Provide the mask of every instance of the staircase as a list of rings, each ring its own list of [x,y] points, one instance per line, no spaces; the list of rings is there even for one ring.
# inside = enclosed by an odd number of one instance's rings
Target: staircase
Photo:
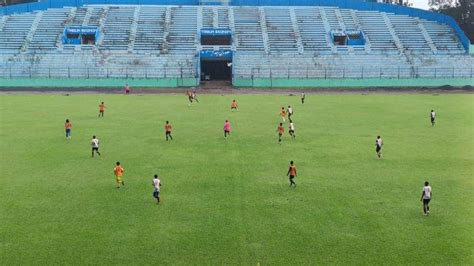
[[[341,14],[339,9],[335,9],[334,12],[338,22],[340,29],[344,31],[346,30],[346,27]]]
[[[77,8],[71,8],[71,10],[68,17],[65,22],[66,25],[68,25],[73,21],[75,16],[76,16]],[[59,34],[57,39],[56,42],[56,47],[57,47],[61,50],[63,49],[62,36],[62,34]]]
[[[420,29],[422,34],[426,41],[433,53],[433,54],[437,54],[437,52],[438,52],[436,47],[428,32],[421,21],[417,17],[416,21]]]
[[[139,19],[141,6],[137,6],[134,11],[133,20],[131,26],[129,39],[130,41],[128,47],[128,52],[133,52],[136,36],[137,35],[138,21]]]
[[[167,7],[165,12],[164,31],[163,35],[163,39],[162,43],[163,43],[161,52],[166,55],[169,51],[169,42],[168,42],[170,30],[171,22],[171,7]],[[202,18],[200,21],[201,21],[202,24]],[[198,22],[199,24],[199,19]]]
[[[0,32],[2,31],[9,16],[3,16],[1,17],[0,18]]]
[[[38,11],[38,13],[37,13],[30,29],[30,30],[26,36],[24,41],[20,49],[21,52],[25,52],[27,50],[30,43],[35,33],[39,23],[43,15],[43,11]]]
[[[212,12],[213,15],[212,16],[213,28],[217,28],[219,27],[218,18],[218,12],[217,7],[213,7]]]
[[[104,9],[101,14],[99,20],[99,32],[103,32],[104,27],[106,19],[107,19],[108,11],[109,11],[109,7],[104,7]],[[104,34],[101,34],[100,40],[96,40],[97,46],[101,45],[104,38]],[[89,10],[88,11],[89,13]]]
[[[269,40],[265,12],[263,7],[259,7],[258,9],[259,13],[259,18],[262,35],[263,38],[264,50],[266,54],[269,54]]]
[[[292,23],[293,30],[294,32],[294,36],[296,40],[296,43],[298,48],[298,52],[299,54],[303,54],[304,50],[303,44],[302,42],[301,33],[300,33],[294,8],[292,6],[289,11],[290,12],[290,16]]]
[[[319,8],[321,17],[322,18],[326,34],[325,33],[325,38],[327,42],[331,48],[332,53],[336,53],[337,51],[337,49],[334,44],[330,38],[329,32],[331,31],[331,28],[328,21],[325,10],[324,8]]]
[[[354,10],[351,10],[351,16],[357,28],[357,30],[362,30],[362,28],[359,20]],[[371,46],[369,38],[365,37],[365,43],[364,48],[366,53],[371,53]]]
[[[86,26],[90,24],[89,23],[92,13],[93,8],[91,7],[87,7],[87,10],[85,15],[84,18],[82,25],[82,26]]]
[[[203,27],[204,23],[203,18],[203,8],[204,7],[200,6],[198,7],[197,8],[197,14],[196,29],[197,31],[196,36],[200,36],[200,32]],[[198,53],[202,50],[202,46],[199,39],[197,38],[195,39],[196,53]],[[214,15],[214,9],[214,7],[212,10],[212,21],[211,19],[214,28],[215,13]],[[217,11],[217,10],[215,11],[216,13]]]
[[[229,27],[232,32],[232,50],[235,51],[236,51],[236,47],[238,44],[238,35],[236,34],[235,25],[234,14],[234,10],[233,8],[229,8],[228,13]]]
[[[405,50],[399,38],[395,32],[395,31],[389,18],[385,12],[381,12],[383,19],[393,39],[396,46],[400,53],[400,54],[404,54]]]

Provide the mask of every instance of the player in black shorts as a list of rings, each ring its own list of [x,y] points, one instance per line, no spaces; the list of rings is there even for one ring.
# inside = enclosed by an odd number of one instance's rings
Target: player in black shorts
[[[97,136],[93,136],[92,141],[91,139],[92,153],[92,157],[94,157],[94,152],[96,152],[100,157],[101,153],[99,151],[99,140],[95,137]]]
[[[290,166],[288,172],[287,171],[287,176],[289,176],[290,186],[290,187],[292,186],[296,187],[296,182],[295,184],[294,179],[297,175],[296,168],[293,161],[290,161]]]
[[[375,146],[376,144],[376,152],[379,159],[381,159],[381,150],[383,145],[383,141],[380,136],[377,136],[376,142]]]
[[[435,110],[431,110],[430,114],[430,118],[432,126],[435,126],[436,114],[434,111]]]

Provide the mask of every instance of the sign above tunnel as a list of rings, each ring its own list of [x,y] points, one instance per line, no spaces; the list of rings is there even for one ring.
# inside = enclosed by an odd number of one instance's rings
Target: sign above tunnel
[[[201,36],[220,36],[218,37],[225,36],[230,36],[232,35],[232,31],[228,28],[202,28],[201,31]]]
[[[227,46],[231,45],[232,43],[232,32],[230,29],[226,28],[203,28],[200,32],[200,37],[201,45],[222,46],[222,45]]]

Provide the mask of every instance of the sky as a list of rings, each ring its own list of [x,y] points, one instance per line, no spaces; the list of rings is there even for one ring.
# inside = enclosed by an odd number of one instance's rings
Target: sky
[[[412,4],[413,2],[413,7],[427,10],[429,9],[428,4],[428,0],[409,0]]]

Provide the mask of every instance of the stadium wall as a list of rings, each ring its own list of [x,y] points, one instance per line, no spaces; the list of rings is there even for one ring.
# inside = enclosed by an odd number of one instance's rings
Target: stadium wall
[[[231,6],[333,6],[343,8],[359,10],[371,10],[405,15],[422,18],[428,20],[447,24],[452,27],[467,52],[469,51],[470,41],[462,30],[453,18],[446,15],[428,11],[396,5],[378,3],[366,2],[359,0],[342,0],[338,1],[332,0],[231,0]],[[36,10],[44,10],[50,8],[59,8],[67,6],[72,6],[76,7],[85,5],[102,4],[147,5],[199,5],[200,0],[50,0],[46,1],[8,6],[0,8],[0,15],[6,15],[14,13],[30,12]]]
[[[360,89],[380,87],[393,88],[428,87],[432,87],[451,86],[455,87],[474,86],[474,79],[470,78],[424,79],[416,78],[418,79],[262,79],[257,78],[253,79],[234,79],[233,84],[236,87],[259,88],[349,88]],[[53,88],[66,90],[71,88],[78,89],[107,89],[111,88],[120,89],[127,83],[133,88],[148,88],[153,89],[186,87],[199,86],[199,80],[194,78],[172,79],[66,79],[26,78],[24,79],[0,79],[0,90],[11,89],[30,89]]]
[[[234,80],[234,86],[238,87],[267,88],[365,88],[376,87],[399,88],[422,87],[432,87],[451,86],[455,87],[474,86],[474,79],[470,78],[458,78],[438,79],[419,78],[415,79],[238,79]]]
[[[0,79],[0,89],[11,88],[29,88],[33,89],[50,88],[59,88],[63,89],[72,88],[76,89],[81,88],[122,88],[126,84],[132,87],[149,88],[169,88],[186,87],[199,86],[199,80],[194,78],[181,78],[153,79],[115,79],[111,78],[107,79],[87,79],[73,78],[63,79],[59,78],[55,79],[43,78],[21,78],[17,79]]]

